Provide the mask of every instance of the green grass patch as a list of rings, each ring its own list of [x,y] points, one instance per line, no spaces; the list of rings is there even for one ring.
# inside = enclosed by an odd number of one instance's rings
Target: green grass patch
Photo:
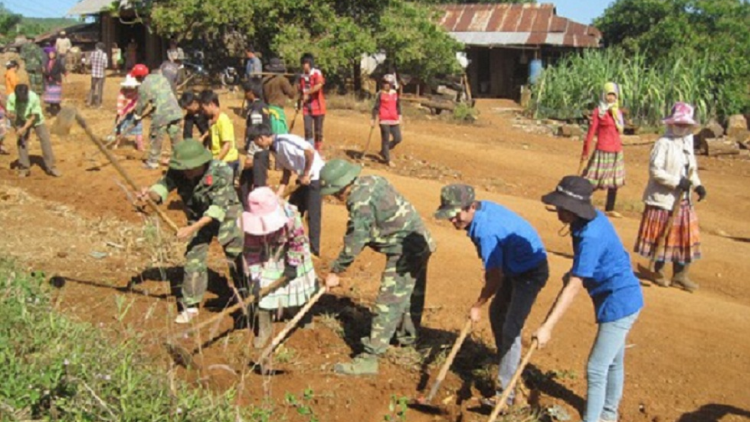
[[[192,420],[235,421],[239,416],[248,421],[271,421],[271,411],[251,408],[239,409],[233,405],[234,391],[219,395],[174,379],[163,365],[143,354],[138,345],[141,340],[137,336],[117,343],[91,324],[80,322],[56,312],[51,303],[50,288],[43,273],[28,273],[21,271],[10,261],[0,258],[0,380],[0,420],[48,420],[71,421],[113,420],[122,421],[185,421]],[[128,304],[119,304],[122,313]]]

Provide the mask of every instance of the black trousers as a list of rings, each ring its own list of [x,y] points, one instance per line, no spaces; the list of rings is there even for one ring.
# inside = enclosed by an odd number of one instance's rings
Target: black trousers
[[[253,156],[253,165],[251,169],[242,169],[240,176],[240,191],[241,197],[240,199],[243,205],[246,209],[247,203],[247,196],[254,188],[267,186],[267,176],[270,163],[270,151],[266,150],[256,152]]]
[[[303,119],[304,121],[304,127],[305,139],[309,142],[323,142],[323,127],[325,115],[311,116],[313,115],[305,115]]]
[[[289,199],[289,203],[296,206],[303,217],[306,216],[308,223],[308,227],[311,251],[313,255],[320,256],[320,242],[322,214],[322,200],[321,189],[319,179],[311,182],[309,186],[301,186],[293,193]]]
[[[381,140],[381,155],[386,163],[390,162],[390,156],[389,151],[392,149],[402,141],[402,138],[400,129],[400,125],[392,125],[380,124]],[[393,138],[391,142],[391,137]]]

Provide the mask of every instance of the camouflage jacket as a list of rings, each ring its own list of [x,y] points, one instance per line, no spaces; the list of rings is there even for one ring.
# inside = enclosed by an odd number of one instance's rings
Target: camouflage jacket
[[[20,56],[24,63],[24,67],[27,72],[39,73],[41,74],[44,68],[45,58],[44,52],[39,46],[32,42],[27,43],[22,45],[20,51]]]
[[[134,112],[141,117],[150,103],[154,109],[151,115],[152,119],[151,123],[152,127],[159,128],[166,126],[171,123],[182,119],[183,113],[179,105],[169,82],[163,75],[157,74],[150,74],[143,81],[138,90],[138,101]]]
[[[435,251],[435,244],[416,209],[384,178],[377,176],[361,176],[355,180],[346,203],[349,215],[343,249],[331,266],[332,273],[344,272],[366,245],[377,251],[389,255],[408,253],[417,254]]]
[[[212,160],[205,174],[198,180],[192,181],[183,176],[182,172],[170,169],[161,180],[151,186],[150,190],[160,195],[162,202],[166,201],[169,192],[176,189],[182,200],[188,220],[192,222],[199,220],[202,216],[208,216],[220,222],[236,221],[241,211],[240,203],[233,185],[233,170],[221,161]]]

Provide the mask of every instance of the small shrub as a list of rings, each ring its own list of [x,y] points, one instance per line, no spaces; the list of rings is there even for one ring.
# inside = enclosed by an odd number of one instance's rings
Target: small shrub
[[[467,104],[463,103],[458,103],[453,111],[453,119],[459,122],[464,123],[471,123],[475,122],[478,118],[479,112],[476,108],[474,108]]]

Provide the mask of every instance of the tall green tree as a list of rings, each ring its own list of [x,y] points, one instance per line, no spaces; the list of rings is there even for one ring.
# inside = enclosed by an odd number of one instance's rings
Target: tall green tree
[[[447,32],[437,26],[435,13],[427,5],[401,0],[364,0],[360,1],[340,0],[166,0],[155,3],[151,14],[154,26],[161,35],[200,40],[204,45],[209,44],[217,47],[210,50],[215,53],[223,49],[222,34],[232,32],[241,34],[260,51],[279,55],[294,66],[303,52],[310,52],[316,55],[318,65],[329,74],[352,76],[362,55],[385,51],[397,68],[409,71],[422,78],[429,78],[439,73],[451,73],[457,70],[455,52],[462,48]]]
[[[22,18],[21,15],[13,13],[5,7],[4,3],[0,3],[0,37],[7,39],[11,38],[12,35],[15,34],[15,28],[18,23],[20,23]]]

